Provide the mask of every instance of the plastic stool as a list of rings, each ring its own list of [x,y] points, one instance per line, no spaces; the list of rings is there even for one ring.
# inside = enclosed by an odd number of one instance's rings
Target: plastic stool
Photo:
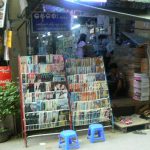
[[[104,128],[102,124],[92,124],[89,126],[88,133],[88,138],[92,144],[93,143],[96,141],[105,141],[105,139]],[[97,133],[97,137],[96,135]]]
[[[78,137],[75,131],[71,130],[65,130],[61,132],[59,136],[59,148],[62,148],[66,150],[69,150],[73,148],[79,148],[80,146],[79,147]]]

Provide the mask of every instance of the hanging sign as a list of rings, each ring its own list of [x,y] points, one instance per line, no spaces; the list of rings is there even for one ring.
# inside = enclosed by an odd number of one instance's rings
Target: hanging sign
[[[69,13],[58,13],[54,12],[56,13],[42,12],[34,12],[32,15],[32,28],[33,32],[39,32],[56,31],[69,31],[71,27],[71,17]]]
[[[5,86],[6,83],[11,81],[12,79],[11,74],[11,70],[10,66],[0,66],[0,86]]]
[[[12,48],[12,32],[13,31],[9,30],[7,32],[7,43],[6,44],[8,48]]]
[[[3,28],[4,26],[5,16],[6,10],[6,6],[7,0],[0,0],[0,28]]]

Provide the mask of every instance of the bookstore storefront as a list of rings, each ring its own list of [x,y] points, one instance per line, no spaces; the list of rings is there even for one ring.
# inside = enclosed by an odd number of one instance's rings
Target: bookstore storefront
[[[44,5],[43,7],[46,12],[36,12],[32,13],[32,28],[30,28],[30,41],[29,43],[31,48],[28,51],[28,56],[19,56],[19,71],[21,94],[21,110],[23,129],[25,143],[27,146],[27,137],[34,137],[34,131],[40,132],[41,130],[46,132],[48,128],[51,129],[51,134],[56,131],[57,132],[66,129],[87,129],[89,124],[101,122],[107,127],[113,127],[113,122],[112,111],[110,102],[104,62],[102,55],[98,55],[98,37],[101,32],[104,35],[111,35],[111,26],[109,23],[109,18],[104,16],[99,15],[99,20],[107,20],[104,26],[100,26],[101,22],[99,21],[99,25],[97,28],[97,17],[93,14],[88,14],[87,12],[75,11],[67,11],[62,8]]]
[[[31,21],[28,27],[28,45],[29,49],[27,51],[28,56],[21,56],[18,58],[19,64],[19,71],[21,95],[21,112],[25,144],[27,145],[27,138],[36,136],[32,134],[35,131],[41,134],[41,130],[47,133],[47,129],[51,129],[51,134],[59,130],[69,129],[80,130],[88,128],[89,124],[101,122],[106,127],[114,127],[114,124],[120,128],[124,125],[136,125],[141,121],[144,125],[148,123],[147,121],[140,120],[139,116],[135,116],[137,120],[132,119],[131,114],[135,113],[132,107],[131,110],[130,117],[119,117],[119,123],[114,122],[113,113],[115,116],[127,114],[130,110],[125,106],[123,101],[121,102],[122,99],[128,100],[134,108],[133,98],[137,100],[149,100],[149,91],[145,91],[144,87],[149,87],[149,80],[147,75],[137,74],[133,73],[144,73],[141,70],[141,62],[143,63],[142,67],[143,71],[147,71],[145,66],[143,67],[144,64],[148,66],[146,62],[146,47],[134,47],[127,37],[126,33],[119,35],[115,29],[119,29],[115,23],[118,20],[106,15],[102,15],[80,10],[67,10],[63,8],[43,4],[42,7],[44,11],[33,12]],[[117,105],[122,103],[120,109],[122,113],[118,114],[118,109],[114,109]],[[144,96],[139,94],[144,89]],[[118,99],[117,103],[113,103],[113,100]],[[139,88],[141,82],[145,85]],[[127,106],[131,105],[126,100]],[[131,30],[132,28],[132,21],[131,23]]]

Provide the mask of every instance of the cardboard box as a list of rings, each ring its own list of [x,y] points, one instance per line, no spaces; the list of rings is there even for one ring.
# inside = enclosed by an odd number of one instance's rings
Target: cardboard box
[[[143,58],[142,60],[141,58],[141,73],[148,73],[149,69],[148,60],[147,58]]]
[[[150,22],[140,21],[135,21],[135,28],[140,29],[149,29],[150,31]]]

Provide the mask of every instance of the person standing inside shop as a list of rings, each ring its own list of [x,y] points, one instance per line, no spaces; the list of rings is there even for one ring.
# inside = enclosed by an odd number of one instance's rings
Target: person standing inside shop
[[[84,56],[84,52],[86,48],[87,43],[86,42],[87,35],[83,33],[80,35],[80,37],[77,43],[77,47],[76,56],[79,58],[83,58]]]
[[[125,76],[124,75],[119,69],[116,63],[112,63],[111,65],[110,63],[110,70],[107,76],[109,89],[110,95],[113,98],[119,97],[126,96],[127,92],[126,94],[128,88],[126,82]]]
[[[107,72],[109,70],[109,66],[111,59],[112,56],[114,52],[114,46],[112,38],[107,35],[100,35],[98,36],[99,42],[99,55],[102,56],[103,56],[106,70]]]

